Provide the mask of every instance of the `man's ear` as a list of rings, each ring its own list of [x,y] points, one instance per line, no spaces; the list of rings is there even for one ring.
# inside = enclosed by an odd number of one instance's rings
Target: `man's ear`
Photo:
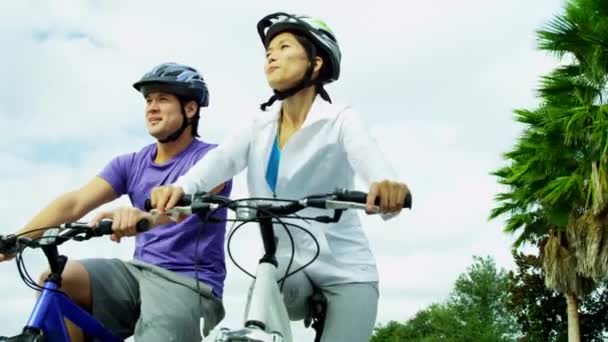
[[[188,119],[192,119],[195,115],[198,109],[198,103],[195,101],[188,101],[185,106],[184,109],[185,114]]]

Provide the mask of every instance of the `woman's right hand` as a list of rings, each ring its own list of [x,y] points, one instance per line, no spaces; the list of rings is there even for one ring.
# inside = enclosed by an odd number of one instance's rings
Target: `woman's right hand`
[[[184,189],[178,186],[171,186],[164,186],[156,187],[152,189],[150,198],[152,207],[157,209],[161,214],[168,210],[173,208],[179,201],[184,195]]]
[[[133,207],[123,207],[100,213],[93,218],[89,223],[89,226],[93,228],[98,226],[99,222],[103,219],[112,219],[112,229],[113,233],[110,235],[110,239],[116,242],[120,242],[122,237],[133,236],[137,235],[137,223],[143,219],[147,220],[149,224],[149,228],[156,226],[158,223],[156,217],[149,213],[145,212]]]

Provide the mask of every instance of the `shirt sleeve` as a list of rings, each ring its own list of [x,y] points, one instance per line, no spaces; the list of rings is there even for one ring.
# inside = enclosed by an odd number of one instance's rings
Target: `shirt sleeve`
[[[364,123],[358,113],[348,107],[344,112],[341,113],[343,118],[341,135],[343,147],[346,152],[348,160],[356,174],[360,176],[368,186],[373,182],[377,181],[386,180],[397,181],[397,174],[385,158],[377,142],[372,136],[368,128]],[[386,221],[396,216],[396,214],[381,214],[382,219]]]
[[[353,169],[368,185],[373,182],[387,179],[393,181],[397,181],[397,174],[385,158],[378,144],[361,118],[358,113],[348,107],[340,114],[342,118],[341,135],[341,143],[347,155],[347,158]]]
[[[208,192],[218,185],[227,181],[244,169],[247,165],[249,148],[253,135],[253,124],[239,130],[229,136],[217,147],[210,151],[173,184],[182,187],[185,193]]]
[[[128,175],[127,170],[129,169],[129,165],[132,161],[133,155],[128,154],[116,157],[107,164],[98,175],[100,177],[108,182],[112,187],[118,196],[125,195],[128,191]]]

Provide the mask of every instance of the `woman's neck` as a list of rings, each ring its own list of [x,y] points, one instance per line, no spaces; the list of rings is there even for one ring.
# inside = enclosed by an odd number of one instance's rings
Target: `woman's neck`
[[[286,126],[293,129],[297,129],[302,126],[313,104],[316,94],[316,90],[314,86],[312,86],[301,90],[301,91],[283,100],[281,111],[281,128]]]

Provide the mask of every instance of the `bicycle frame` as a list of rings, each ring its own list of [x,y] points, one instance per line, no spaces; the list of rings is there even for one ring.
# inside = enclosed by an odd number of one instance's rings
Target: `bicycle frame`
[[[259,223],[265,254],[260,260],[256,272],[256,280],[246,306],[244,326],[238,330],[231,330],[227,328],[221,328],[213,341],[219,342],[243,341],[268,342],[293,342],[291,327],[287,311],[283,301],[283,296],[277,283],[277,275],[278,263],[276,258],[277,242],[274,232],[272,218],[273,214],[279,216],[292,214],[304,208],[308,207],[334,210],[334,217],[324,216],[314,217],[316,221],[324,223],[338,222],[344,210],[351,209],[366,209],[367,194],[362,192],[339,189],[333,193],[309,196],[297,201],[289,200],[283,200],[291,203],[273,209],[272,204],[250,205],[249,199],[240,200],[246,205],[242,206],[235,205],[236,201],[221,196],[211,195],[204,193],[184,195],[178,205],[168,211],[171,215],[184,214],[205,214],[222,206],[231,208],[235,212],[237,221],[250,222],[255,221]],[[310,316],[304,320],[307,327],[312,320],[316,320],[313,327],[317,332],[315,341],[319,341],[322,335],[324,325],[323,318],[326,302],[324,298],[316,299],[312,296],[311,305],[321,304],[321,309],[314,309]],[[411,208],[412,195],[408,193],[402,205],[405,208]],[[146,200],[146,210],[153,210],[150,200]],[[200,319],[201,333],[204,337],[204,319]],[[375,212],[379,211],[377,198]],[[266,200],[258,198],[253,200]],[[278,200],[275,198],[267,200]]]
[[[292,333],[287,311],[283,301],[283,296],[277,283],[277,271],[278,263],[276,259],[276,241],[271,218],[258,216],[261,233],[264,245],[265,253],[258,265],[256,272],[256,278],[251,295],[246,305],[245,314],[244,328],[237,330],[231,330],[222,327],[215,341],[222,342],[235,340],[243,342],[243,338],[248,338],[252,341],[285,342],[293,342]]]
[[[279,290],[277,282],[277,267],[269,263],[262,262],[258,266],[256,274],[256,278],[251,297],[248,302],[245,321],[247,325],[256,322],[264,323],[268,332],[278,332],[282,333],[284,342],[291,342],[292,338],[291,329],[286,308],[283,301],[283,295]]]
[[[87,312],[71,301],[65,294],[58,292],[58,285],[52,281],[46,281],[43,290],[34,307],[26,326],[37,330],[43,332],[47,340],[51,342],[57,341],[66,342],[70,341],[64,321],[64,317],[68,319],[83,330],[86,335],[95,337],[105,342],[118,342],[124,340],[115,336],[107,330]]]
[[[69,342],[70,340],[64,320],[65,317],[82,329],[85,335],[97,338],[104,342],[117,342],[124,341],[107,330],[90,314],[76,304],[65,294],[59,290],[61,282],[61,275],[67,262],[67,257],[59,254],[57,246],[50,244],[42,247],[44,253],[48,260],[51,271],[37,300],[22,334],[6,339],[1,339],[0,341],[39,341],[38,337],[43,336],[43,341],[54,342]]]

